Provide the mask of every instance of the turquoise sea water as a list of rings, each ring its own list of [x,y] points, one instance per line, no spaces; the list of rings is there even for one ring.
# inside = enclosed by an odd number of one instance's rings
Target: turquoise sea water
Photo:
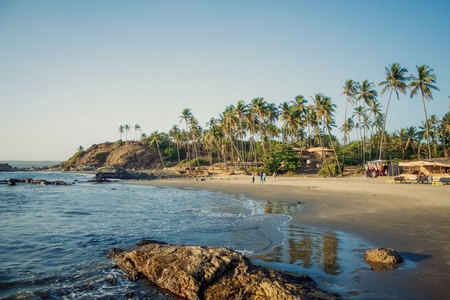
[[[358,278],[365,272],[370,272],[369,268],[363,261],[363,251],[369,247],[366,242],[348,234],[298,226],[291,223],[291,216],[302,213],[303,205],[295,203],[256,201],[239,196],[199,190],[119,184],[94,184],[86,182],[92,175],[57,173],[28,173],[0,173],[0,180],[12,178],[27,178],[64,181],[75,184],[68,186],[39,186],[22,184],[12,187],[0,184],[0,299],[123,299],[126,293],[135,292],[134,299],[178,299],[177,297],[155,287],[145,281],[133,282],[123,279],[121,271],[112,267],[113,263],[105,256],[110,249],[116,247],[125,248],[143,239],[150,239],[177,244],[223,247],[235,249],[250,257],[255,263],[300,274],[308,273],[325,289],[347,295],[362,295],[358,288]],[[117,283],[113,284],[111,279],[116,279]]]

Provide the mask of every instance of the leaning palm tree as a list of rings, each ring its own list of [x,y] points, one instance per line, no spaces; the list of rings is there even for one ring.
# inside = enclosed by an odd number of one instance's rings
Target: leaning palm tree
[[[352,79],[348,79],[343,87],[344,89],[343,93],[340,95],[346,95],[346,101],[344,119],[347,120],[347,106],[349,102],[353,107],[354,103],[354,97],[357,91],[357,83],[355,83]],[[344,126],[344,141],[343,148],[342,173],[344,170],[345,164],[344,160],[345,158],[345,154],[346,142],[347,138],[346,137],[348,132],[349,126]]]
[[[379,95],[383,95],[388,89],[390,92],[389,97],[386,109],[385,117],[384,119],[382,133],[380,144],[380,148],[379,159],[381,160],[384,135],[388,112],[390,102],[392,94],[395,91],[398,100],[399,98],[399,92],[405,94],[406,94],[407,82],[411,78],[406,76],[408,69],[404,68],[398,63],[392,63],[389,67],[385,67],[386,80],[379,83],[378,86],[384,86],[384,87]]]
[[[363,166],[365,163],[365,141],[366,133],[365,135],[366,129],[366,115],[365,117],[366,109],[366,104],[371,106],[372,101],[376,100],[378,93],[373,89],[375,86],[374,84],[370,82],[366,79],[359,85],[356,94],[358,96],[356,100],[357,101],[363,100],[364,107],[363,128]]]
[[[431,159],[431,149],[429,135],[428,121],[427,114],[425,104],[425,100],[432,101],[433,97],[431,90],[435,90],[439,91],[438,87],[434,85],[436,82],[436,75],[432,73],[434,70],[425,65],[416,66],[418,72],[418,76],[412,75],[412,81],[408,87],[411,88],[411,99],[415,95],[420,91],[425,115],[425,119],[426,133],[427,138],[429,159]]]
[[[153,146],[151,145],[156,144],[159,156],[161,161],[162,167],[163,168],[164,168],[164,164],[160,150],[159,144],[162,142],[163,138],[162,133],[157,132],[159,131],[155,131],[150,135],[149,140],[150,146]]]

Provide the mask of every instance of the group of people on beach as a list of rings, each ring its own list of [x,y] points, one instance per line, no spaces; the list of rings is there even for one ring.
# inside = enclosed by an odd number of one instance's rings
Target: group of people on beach
[[[264,183],[266,180],[266,174],[265,172],[261,172],[259,175],[260,179],[260,183]],[[252,183],[255,183],[255,172],[252,172]],[[276,179],[276,172],[274,172],[273,175],[274,179]]]

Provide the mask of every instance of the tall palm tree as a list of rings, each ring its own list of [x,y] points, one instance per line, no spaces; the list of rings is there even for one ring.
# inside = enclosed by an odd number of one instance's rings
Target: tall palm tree
[[[412,126],[405,128],[404,138],[405,136],[405,144],[404,148],[405,152],[410,146],[413,151],[415,154],[415,150],[420,142],[419,138],[419,134],[416,128],[417,127]]]
[[[127,135],[127,134],[130,130],[130,128],[131,128],[129,124],[126,124],[124,127],[126,136],[126,140],[128,140]]]
[[[172,129],[169,131],[169,135],[176,144],[177,149],[178,163],[179,165],[180,163],[180,155],[179,146],[182,139],[181,132],[177,125],[173,125]]]
[[[133,128],[135,130],[135,134],[136,140],[137,142],[137,132],[138,130],[141,131],[141,126],[139,124],[135,124]]]
[[[450,136],[450,112],[447,112],[443,117],[441,121],[441,126],[442,138],[444,149],[445,152],[446,142],[447,140]]]
[[[241,156],[245,165],[245,158],[244,137],[244,133],[245,127],[244,129],[245,115],[247,114],[248,110],[248,105],[246,105],[244,101],[240,100],[236,105],[235,109],[235,113],[238,120],[238,130],[241,147],[240,145]]]
[[[186,131],[189,137],[188,125],[190,121],[190,120],[193,116],[191,111],[189,108],[185,108],[182,112],[182,114],[183,115],[179,116],[180,120],[180,124],[183,120],[185,121]],[[186,140],[186,160],[189,161],[190,159],[190,153],[188,145],[189,140]]]
[[[258,97],[258,98],[253,99],[251,105],[251,110],[256,118],[258,119],[261,125],[268,114],[268,109],[267,102],[262,97]],[[261,142],[263,138],[261,130],[259,130],[260,136],[260,137]],[[264,155],[266,152],[266,150],[264,146],[264,142],[263,144],[262,142]],[[255,155],[256,157],[256,152]]]
[[[362,126],[361,119],[364,118],[365,113],[364,111],[364,107],[362,106],[358,106],[354,108],[354,112],[352,116],[353,117],[357,116],[358,117],[358,121],[355,126],[357,133],[357,140],[359,136],[360,142],[358,149],[358,155],[362,153],[362,134],[361,130]],[[363,161],[361,156],[361,163]]]
[[[387,104],[385,116],[383,124],[382,134],[380,144],[380,149],[379,158],[381,161],[382,153],[382,148],[384,137],[385,127],[387,119],[388,111],[391,98],[393,92],[395,91],[398,100],[399,98],[399,93],[406,94],[407,85],[407,81],[409,81],[411,77],[406,76],[408,69],[404,68],[398,63],[392,63],[389,67],[385,67],[386,80],[379,83],[378,86],[384,86],[380,94],[381,96],[388,90],[390,91],[389,95],[388,104]]]
[[[353,107],[354,103],[354,98],[357,91],[357,83],[355,83],[352,79],[348,79],[343,87],[343,93],[340,95],[346,95],[346,101],[344,119],[347,120],[347,106],[349,102]],[[342,172],[344,171],[345,165],[344,158],[345,160],[346,140],[347,140],[346,136],[348,132],[349,126],[344,126],[344,140],[343,149]]]
[[[164,168],[164,164],[160,150],[159,144],[161,143],[163,139],[163,135],[157,131],[154,131],[150,136],[149,138],[150,142],[149,140],[150,145],[156,144],[159,156],[161,161],[162,167],[163,168]]]
[[[124,132],[124,126],[122,125],[120,125],[118,129],[118,130],[120,134],[120,140],[122,140],[122,135]]]
[[[334,152],[337,166],[341,170],[339,162],[331,136],[330,130],[330,126],[334,121],[334,114],[336,105],[331,103],[331,98],[319,93],[315,95],[313,99],[317,115],[317,123],[319,124],[321,123],[323,127],[327,129],[328,135],[330,139],[330,142]],[[333,177],[335,174],[330,171],[326,156],[324,150],[324,145],[321,137],[320,130],[316,130],[319,132],[319,137],[322,149],[322,155],[325,160],[328,170]]]
[[[360,84],[358,86],[356,94],[358,97],[355,99],[358,101],[362,100],[364,105],[364,109],[363,126],[363,166],[365,163],[365,141],[366,133],[365,135],[366,127],[366,115],[365,117],[366,109],[366,104],[371,106],[372,101],[376,100],[377,95],[379,94],[372,88],[375,88],[374,84],[370,82],[366,79]]]
[[[370,118],[371,115],[373,119],[370,123],[371,131],[371,141],[374,141],[374,137],[373,132],[374,127],[378,127],[376,122],[378,121],[376,120],[380,120],[382,106],[378,101],[374,100],[374,102],[373,100],[369,109],[368,108],[369,114],[368,118]],[[370,156],[372,152],[372,147],[373,143],[371,143],[370,146]]]
[[[431,148],[430,144],[428,122],[427,114],[425,104],[425,100],[432,101],[433,97],[431,90],[435,90],[439,91],[438,87],[434,85],[436,82],[436,75],[432,73],[434,70],[425,65],[416,66],[418,72],[418,76],[412,75],[412,81],[408,87],[411,88],[411,98],[419,92],[420,90],[425,116],[426,133],[428,146],[429,159],[431,159]]]

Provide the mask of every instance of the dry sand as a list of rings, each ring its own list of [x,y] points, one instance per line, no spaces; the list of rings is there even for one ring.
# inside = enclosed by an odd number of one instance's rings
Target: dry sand
[[[210,177],[203,181],[192,179],[171,179],[135,182],[139,184],[195,188],[242,195],[255,200],[303,202],[307,208],[306,212],[294,217],[293,223],[318,227],[323,229],[346,232],[364,238],[377,247],[385,247],[394,248],[415,263],[412,269],[381,272],[368,272],[358,280],[359,289],[383,293],[382,298],[358,292],[352,299],[382,299],[391,294],[392,299],[450,299],[450,186],[433,186],[429,184],[387,184],[385,178],[352,177],[348,178],[330,178],[268,177],[266,183],[260,183],[259,178],[255,178],[255,183],[251,183],[251,176],[240,175]]]

